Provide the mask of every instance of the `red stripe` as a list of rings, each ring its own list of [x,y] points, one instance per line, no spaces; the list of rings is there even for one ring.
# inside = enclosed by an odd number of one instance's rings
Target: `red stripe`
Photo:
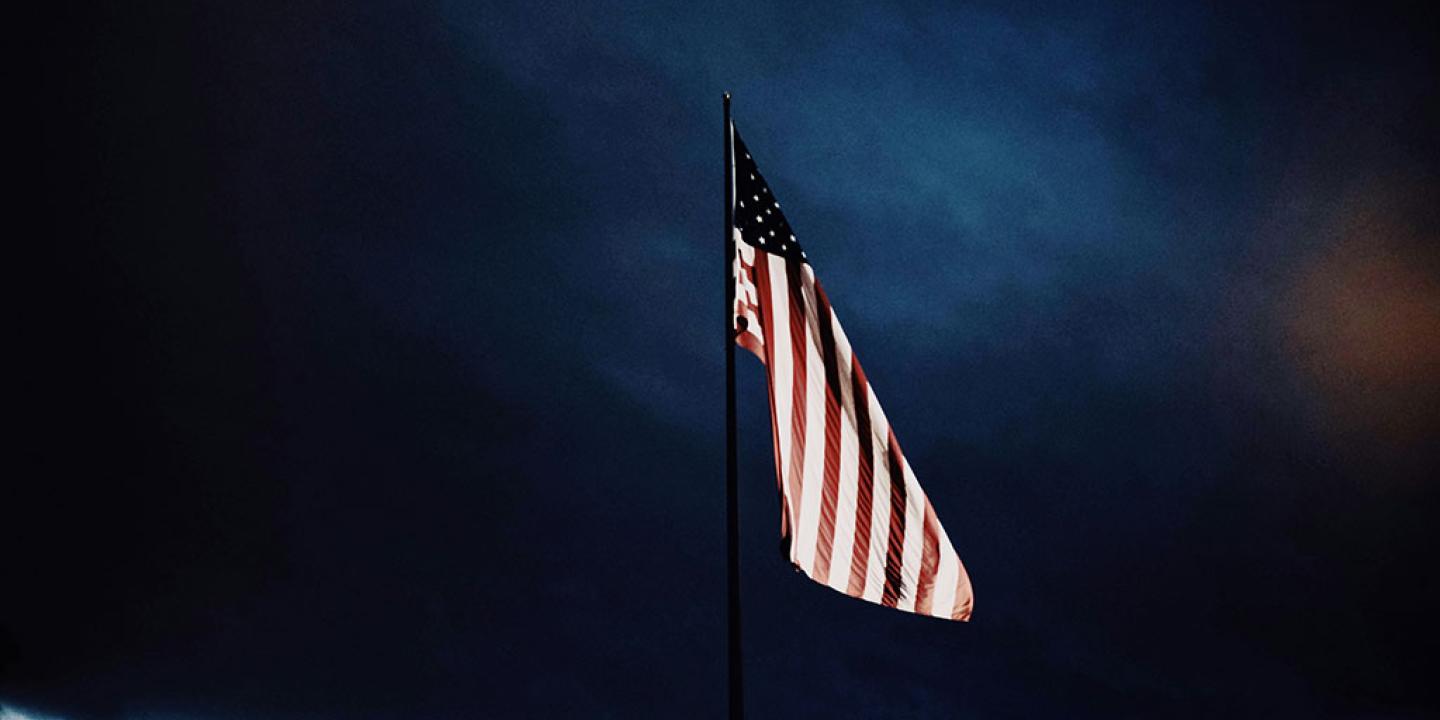
[[[764,344],[766,355],[765,362],[768,379],[768,392],[772,422],[772,444],[775,459],[777,488],[780,494],[781,514],[781,538],[789,538],[789,510],[782,484],[782,459],[780,453],[779,430],[774,421],[776,414],[776,383],[773,375],[775,346],[768,338],[773,338],[774,321],[769,270],[769,253],[757,252],[754,276],[761,313],[762,332],[767,340]]]
[[[798,263],[784,260],[788,286],[789,315],[792,369],[792,399],[791,412],[792,440],[790,450],[790,499],[792,506],[791,526],[798,530],[800,504],[802,496],[806,422],[806,386],[807,370],[805,302],[802,290]]]
[[[935,578],[938,571],[939,553],[939,526],[938,519],[928,498],[925,500],[924,523],[924,542],[919,577],[917,583],[915,613],[932,615],[932,605],[934,593]]]
[[[825,406],[825,432],[824,481],[814,573],[814,578],[823,583],[828,583],[833,545],[838,494],[841,435],[840,381],[834,341],[831,305],[819,282],[815,280],[813,285],[816,302],[816,314],[826,381]]]
[[[887,455],[890,478],[890,519],[885,571],[885,581],[882,596],[882,604],[893,608],[906,591],[903,582],[903,553],[906,519],[906,485],[903,470],[904,464],[902,455],[892,430],[888,434],[888,450]]]
[[[873,441],[868,410],[868,383],[857,359],[852,356],[851,368],[852,380],[852,398],[858,441],[857,496],[854,536],[848,594],[857,597],[863,597],[867,577],[872,514],[873,490],[873,476],[872,463]]]
[[[759,358],[762,363],[768,363],[768,353],[764,346],[763,334],[765,330],[762,315],[764,302],[760,297],[755,274],[757,263],[763,263],[764,253],[754,253],[754,262],[747,264],[737,245],[735,260],[738,270],[738,282],[743,286],[755,288],[754,303],[746,302],[737,290],[737,302],[735,322],[736,341],[738,345],[746,349]],[[750,321],[746,314],[752,315],[759,328],[752,328],[747,326]]]
[[[954,608],[952,612],[952,620],[968,621],[973,608],[973,590],[970,586],[968,575],[962,562],[959,569]]]

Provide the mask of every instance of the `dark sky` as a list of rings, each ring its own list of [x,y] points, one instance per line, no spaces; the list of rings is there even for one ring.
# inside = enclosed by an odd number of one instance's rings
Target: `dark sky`
[[[778,551],[778,515],[762,367],[739,355],[740,459],[747,696],[752,717],[1423,717],[1440,710],[1434,677],[1440,400],[1440,155],[1436,27],[1423,13],[1388,4],[996,3],[943,7],[836,2],[813,6],[288,2],[118,3],[11,18],[28,60],[11,69],[36,96],[9,109],[39,127],[11,137],[27,161],[10,237],[12,431],[0,506],[0,704],[33,717],[228,720],[241,718],[722,717],[725,694],[721,91],[732,90],[737,122],[797,231],[976,587],[971,624],[926,620],[848,599],[792,573]]]

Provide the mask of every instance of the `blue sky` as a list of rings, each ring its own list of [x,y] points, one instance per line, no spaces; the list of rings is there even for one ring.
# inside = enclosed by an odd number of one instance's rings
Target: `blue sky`
[[[849,600],[794,575],[781,559],[763,373],[742,353],[739,384],[747,690],[751,716],[975,717],[1295,715],[1419,717],[1436,705],[1423,660],[1434,643],[1432,583],[1425,582],[1440,401],[1433,36],[1417,13],[1382,5],[861,4],[445,3],[107,9],[49,20],[37,34],[71,50],[43,69],[40,193],[49,242],[73,284],[22,329],[29,346],[46,348],[25,401],[34,483],[18,486],[16,538],[67,537],[7,559],[27,591],[3,593],[0,697],[56,717],[644,717],[721,717],[724,697],[720,95],[732,91],[736,121],[800,237],[977,589],[971,624],[930,622]]]

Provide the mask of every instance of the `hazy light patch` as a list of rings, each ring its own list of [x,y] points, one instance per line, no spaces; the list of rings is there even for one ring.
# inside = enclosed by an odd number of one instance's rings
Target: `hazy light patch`
[[[1319,401],[1326,426],[1339,432],[1360,432],[1394,447],[1423,441],[1440,404],[1440,288],[1431,271],[1436,261],[1422,249],[1434,245],[1423,241],[1386,199],[1373,193],[1344,205],[1336,217],[1333,243],[1301,265],[1280,305],[1287,349],[1302,376]]]

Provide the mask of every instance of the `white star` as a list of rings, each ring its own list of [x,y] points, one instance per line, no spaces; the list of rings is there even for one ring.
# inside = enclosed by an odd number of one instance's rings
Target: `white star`
[[[772,231],[769,231],[769,235],[773,237],[775,235],[775,231],[774,230],[770,230]]]
[[[755,218],[757,222],[763,222],[763,217],[758,215]]]
[[[758,202],[758,195],[755,195],[751,197],[753,200]]]

